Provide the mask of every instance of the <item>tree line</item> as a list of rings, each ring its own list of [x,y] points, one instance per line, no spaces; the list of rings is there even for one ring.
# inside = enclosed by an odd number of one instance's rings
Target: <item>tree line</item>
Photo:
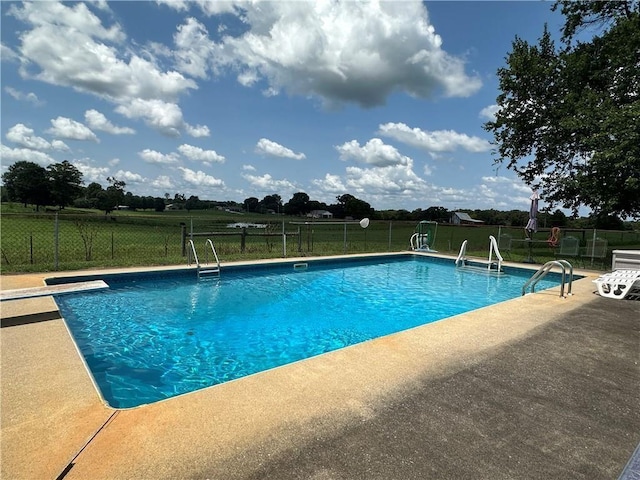
[[[435,221],[441,223],[448,223],[453,212],[441,206],[431,206],[425,209],[420,208],[410,211],[403,209],[376,210],[368,203],[350,194],[338,195],[334,203],[329,204],[312,199],[305,192],[297,192],[285,203],[279,194],[267,195],[261,199],[250,197],[241,202],[201,200],[196,196],[177,193],[172,197],[166,192],[163,197],[141,196],[125,191],[126,183],[113,177],[108,177],[109,185],[105,188],[95,181],[84,187],[81,172],[66,160],[45,168],[31,162],[19,161],[9,167],[2,177],[2,202],[11,201],[34,205],[37,209],[46,206],[55,206],[61,209],[69,206],[102,210],[107,214],[118,208],[126,208],[130,210],[151,210],[162,212],[168,209],[192,211],[196,210],[219,209],[248,213],[271,214],[305,217],[329,212],[334,219],[360,219],[366,217],[376,220],[399,221]],[[542,228],[556,226],[560,227],[626,229],[632,228],[632,224],[621,220],[615,215],[595,214],[585,219],[570,218],[557,208],[554,212],[541,211],[538,215],[538,223]],[[520,210],[501,211],[493,209],[462,209],[461,211],[486,224],[522,227],[528,222],[528,212]]]

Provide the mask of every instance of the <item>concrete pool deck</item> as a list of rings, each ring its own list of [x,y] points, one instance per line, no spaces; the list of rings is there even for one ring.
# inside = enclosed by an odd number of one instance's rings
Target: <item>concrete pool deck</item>
[[[556,289],[529,295],[186,395],[129,410],[112,410],[101,401],[51,296],[0,303],[3,326],[1,330],[1,478],[14,479],[292,479],[568,479],[618,479],[640,441],[640,302],[599,298],[591,281],[597,274],[581,271],[589,277],[573,282],[573,296],[561,300]],[[2,276],[2,290],[43,286],[43,279],[63,273]]]

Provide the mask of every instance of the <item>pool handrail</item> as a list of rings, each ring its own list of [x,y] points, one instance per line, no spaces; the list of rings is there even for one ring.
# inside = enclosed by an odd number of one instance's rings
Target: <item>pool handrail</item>
[[[571,291],[573,278],[573,267],[567,260],[553,260],[547,262],[536,271],[525,283],[522,288],[522,295],[525,295],[528,287],[531,287],[531,293],[535,293],[535,285],[550,272],[552,268],[556,266],[560,267],[562,271],[560,297],[562,298],[566,298],[564,294],[566,279],[566,275],[567,267],[569,270],[569,278],[568,283],[567,296],[572,295]]]
[[[457,258],[455,262],[456,267],[464,264],[466,260],[466,254],[467,240],[464,240],[462,244]]]
[[[200,267],[199,266],[199,261],[196,250],[195,245],[192,239],[189,239],[188,242],[191,248],[188,253],[187,257],[187,261],[188,265],[191,265],[191,252],[193,255],[193,259],[195,260],[196,266]]]
[[[493,235],[489,235],[490,244],[490,248],[488,262],[488,270],[490,270],[492,265],[492,255],[494,252],[497,259],[498,259],[497,268],[498,271],[502,271],[502,266],[503,258],[499,251],[498,246],[496,239]]]
[[[210,246],[211,250],[212,251],[216,262],[217,267],[217,271],[219,274],[220,270],[220,262],[215,248],[213,243],[211,239],[206,239],[206,244]],[[208,264],[208,257],[207,259],[206,258]]]
[[[191,265],[191,255],[192,253],[197,267],[198,277],[204,274],[213,274],[220,275],[220,267],[221,269],[219,258],[216,251],[213,243],[211,239],[207,239],[205,243],[205,248],[208,244],[210,247],[215,259],[216,263],[216,267],[213,268],[203,269],[199,261],[196,250],[195,245],[192,239],[188,239],[188,243],[191,248],[189,250],[188,260],[188,264]],[[208,265],[208,255],[206,258],[206,262]],[[205,249],[205,255],[207,252]]]

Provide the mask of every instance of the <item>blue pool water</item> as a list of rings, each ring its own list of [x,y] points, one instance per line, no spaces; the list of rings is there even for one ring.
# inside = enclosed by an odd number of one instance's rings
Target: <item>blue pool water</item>
[[[105,278],[110,288],[102,291],[58,296],[56,301],[106,401],[115,408],[138,406],[224,382],[378,337],[520,296],[523,283],[532,275],[530,271],[509,269],[508,274],[499,277],[456,270],[452,262],[422,257],[403,256],[363,261],[309,262],[308,267],[294,269],[292,263],[279,267],[223,269],[221,278],[198,280],[193,273],[160,277]],[[559,285],[558,276],[551,276],[539,283],[538,290]]]

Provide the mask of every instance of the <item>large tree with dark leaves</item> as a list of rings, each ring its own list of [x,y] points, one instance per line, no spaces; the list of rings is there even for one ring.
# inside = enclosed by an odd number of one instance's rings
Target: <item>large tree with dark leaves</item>
[[[530,185],[540,184],[550,205],[561,205],[576,212],[580,206],[588,206],[597,214],[640,216],[640,5],[635,1],[558,1],[553,8],[560,9],[566,18],[561,46],[556,47],[546,27],[537,44],[533,45],[517,37],[507,58],[507,66],[498,70],[501,93],[497,100],[499,108],[495,120],[485,123],[485,130],[493,132],[498,164],[505,164]],[[575,40],[577,33],[587,29],[594,29],[592,38],[587,42]]]
[[[42,206],[49,204],[50,200],[50,186],[47,171],[45,168],[33,162],[25,161],[19,161],[8,167],[6,172],[2,174],[2,180],[7,191],[7,196],[10,201],[17,201],[23,203],[25,207],[29,204],[36,205],[37,210]]]
[[[83,176],[81,172],[66,159],[63,162],[50,165],[47,168],[51,198],[52,202],[62,208],[72,204],[75,199],[80,196],[82,190]]]

